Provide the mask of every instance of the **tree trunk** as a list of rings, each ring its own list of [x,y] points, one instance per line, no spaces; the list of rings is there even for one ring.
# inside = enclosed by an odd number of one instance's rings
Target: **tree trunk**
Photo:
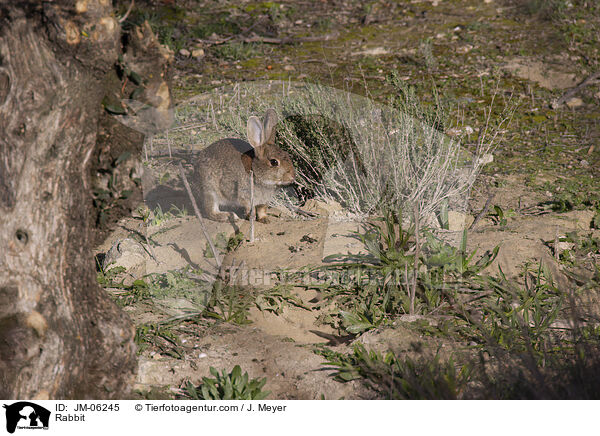
[[[115,75],[115,64],[121,52],[121,28],[114,16],[110,0],[26,1],[0,0],[0,398],[124,398],[130,390],[137,366],[133,340],[134,330],[130,321],[97,284],[91,248],[96,212],[93,207],[89,166],[92,156],[98,157],[97,136],[99,119],[104,111],[101,103],[112,82],[108,78]]]

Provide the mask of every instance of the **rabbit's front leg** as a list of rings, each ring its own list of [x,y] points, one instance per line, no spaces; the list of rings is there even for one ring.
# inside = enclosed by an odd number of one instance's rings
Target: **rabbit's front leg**
[[[267,205],[263,204],[256,206],[257,221],[261,222],[262,223],[267,224],[271,221],[267,218]]]

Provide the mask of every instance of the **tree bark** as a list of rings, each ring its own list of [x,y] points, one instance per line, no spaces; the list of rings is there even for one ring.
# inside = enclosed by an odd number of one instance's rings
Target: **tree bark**
[[[64,399],[73,398],[123,398],[128,395],[137,366],[133,339],[134,329],[129,319],[97,284],[91,248],[96,215],[91,196],[90,164],[93,156],[98,157],[97,138],[99,120],[104,111],[101,103],[115,73],[115,64],[121,52],[121,28],[113,13],[110,0],[28,1],[0,0],[0,398]],[[163,72],[158,70],[156,82],[162,80]],[[134,149],[141,144],[128,144]]]

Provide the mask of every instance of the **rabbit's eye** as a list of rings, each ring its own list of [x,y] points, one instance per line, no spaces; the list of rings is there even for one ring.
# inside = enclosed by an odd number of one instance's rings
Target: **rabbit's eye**
[[[278,166],[279,165],[279,161],[276,159],[271,159],[270,162],[271,166],[274,167]]]

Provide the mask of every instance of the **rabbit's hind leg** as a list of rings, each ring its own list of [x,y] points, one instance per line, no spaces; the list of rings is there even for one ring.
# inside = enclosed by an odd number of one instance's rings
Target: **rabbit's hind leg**
[[[213,221],[226,222],[238,219],[237,214],[230,212],[224,212],[220,210],[220,201],[214,193],[211,193],[204,198],[202,212],[203,216]]]

